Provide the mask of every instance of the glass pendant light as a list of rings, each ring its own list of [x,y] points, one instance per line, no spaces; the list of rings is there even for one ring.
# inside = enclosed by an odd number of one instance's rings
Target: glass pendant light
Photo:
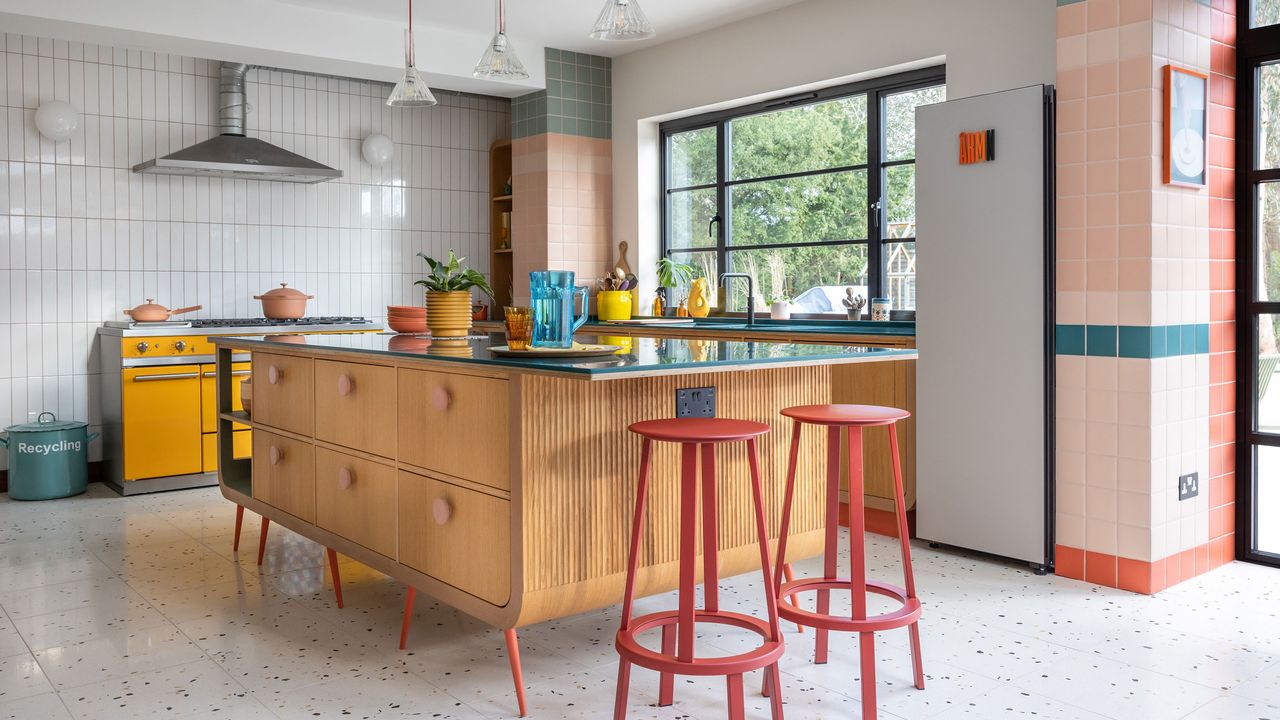
[[[655,36],[655,30],[638,4],[632,0],[607,0],[589,36],[595,39],[606,40],[638,40]]]
[[[405,33],[406,53],[406,65],[403,76],[395,86],[386,101],[387,106],[398,107],[427,107],[436,105],[437,101],[427,85],[418,72],[414,64],[414,44],[412,32],[412,0],[408,0],[409,9],[408,26]]]
[[[529,74],[516,55],[514,47],[509,43],[505,30],[505,0],[496,0],[496,33],[473,72],[473,77],[500,80],[516,80],[529,78]]]

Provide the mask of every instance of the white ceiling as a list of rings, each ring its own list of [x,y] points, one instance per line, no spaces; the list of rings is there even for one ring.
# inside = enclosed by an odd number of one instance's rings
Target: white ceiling
[[[803,0],[636,0],[657,30],[657,37],[645,41],[613,42],[594,40],[587,36],[603,5],[603,0],[505,0],[508,34],[518,48],[552,47],[613,57],[797,3]],[[492,32],[495,4],[492,0],[416,0],[413,4],[415,25],[438,26],[464,32]],[[381,20],[402,20],[407,17],[407,0],[276,0],[284,3]],[[430,43],[429,35],[416,33],[419,43]]]
[[[0,25],[5,31],[336,75],[395,82],[403,68],[403,30],[407,14],[407,0],[71,0],[0,0]],[[431,87],[514,97],[545,87],[542,46],[612,56],[655,45],[803,1],[799,0],[638,0],[658,31],[655,38],[636,42],[608,42],[589,39],[588,33],[605,0],[507,0],[508,34],[531,75],[527,80],[502,82],[474,79],[472,71],[493,32],[494,0],[418,0],[413,4],[417,63]]]

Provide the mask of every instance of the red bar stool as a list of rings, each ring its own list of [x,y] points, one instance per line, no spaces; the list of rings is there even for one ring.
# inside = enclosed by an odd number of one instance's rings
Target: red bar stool
[[[916,688],[924,689],[918,622],[921,611],[913,574],[896,427],[897,422],[910,416],[909,412],[896,408],[862,405],[834,404],[791,407],[780,412],[794,421],[777,557],[779,578],[786,553],[802,427],[806,424],[825,426],[828,430],[824,572],[822,578],[807,578],[776,584],[780,615],[787,620],[816,629],[815,663],[827,663],[829,630],[858,633],[861,658],[862,706],[864,720],[876,719],[874,632],[908,626]],[[865,527],[862,429],[877,426],[887,426],[894,469],[897,526],[902,556],[905,588],[866,578],[864,538]],[[848,492],[851,560],[849,578],[837,578],[837,554],[841,428],[846,434],[850,475]],[[852,617],[830,615],[830,591],[836,589],[848,589],[852,596]],[[891,598],[901,603],[901,607],[890,612],[868,617],[867,592]],[[804,592],[817,592],[817,613],[782,602]]]
[[[615,643],[620,659],[614,719],[625,719],[632,663],[660,673],[659,706],[673,703],[674,675],[726,676],[730,720],[744,719],[743,673],[766,667],[766,684],[772,686],[771,705],[773,720],[783,719],[778,662],[784,650],[770,564],[756,438],[769,432],[769,426],[757,422],[719,418],[683,418],[636,422],[628,428],[644,438],[632,531],[621,624]],[[716,444],[746,441],[762,572],[766,590],[767,620],[719,609],[718,599],[718,559],[715,448]],[[649,482],[651,450],[653,441],[681,444],[679,560],[679,608],[631,618]],[[695,623],[727,625],[756,632],[764,639],[760,647],[740,655],[710,658],[694,657]],[[701,448],[704,610],[695,609],[698,505],[697,453]],[[637,637],[645,631],[661,627],[663,649],[657,653],[642,646]]]

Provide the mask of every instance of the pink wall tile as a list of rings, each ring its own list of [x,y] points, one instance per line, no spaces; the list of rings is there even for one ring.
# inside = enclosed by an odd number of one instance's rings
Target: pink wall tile
[[[1087,8],[1087,30],[1091,33],[1115,27],[1119,21],[1119,0],[1090,0],[1085,4]]]
[[[1057,37],[1064,37],[1072,35],[1080,35],[1087,31],[1086,3],[1074,3],[1057,7]]]

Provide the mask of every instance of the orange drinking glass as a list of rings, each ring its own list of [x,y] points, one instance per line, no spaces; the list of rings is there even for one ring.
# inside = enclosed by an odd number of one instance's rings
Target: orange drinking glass
[[[527,350],[532,336],[532,309],[528,307],[506,307],[504,314],[508,348],[512,350]]]

